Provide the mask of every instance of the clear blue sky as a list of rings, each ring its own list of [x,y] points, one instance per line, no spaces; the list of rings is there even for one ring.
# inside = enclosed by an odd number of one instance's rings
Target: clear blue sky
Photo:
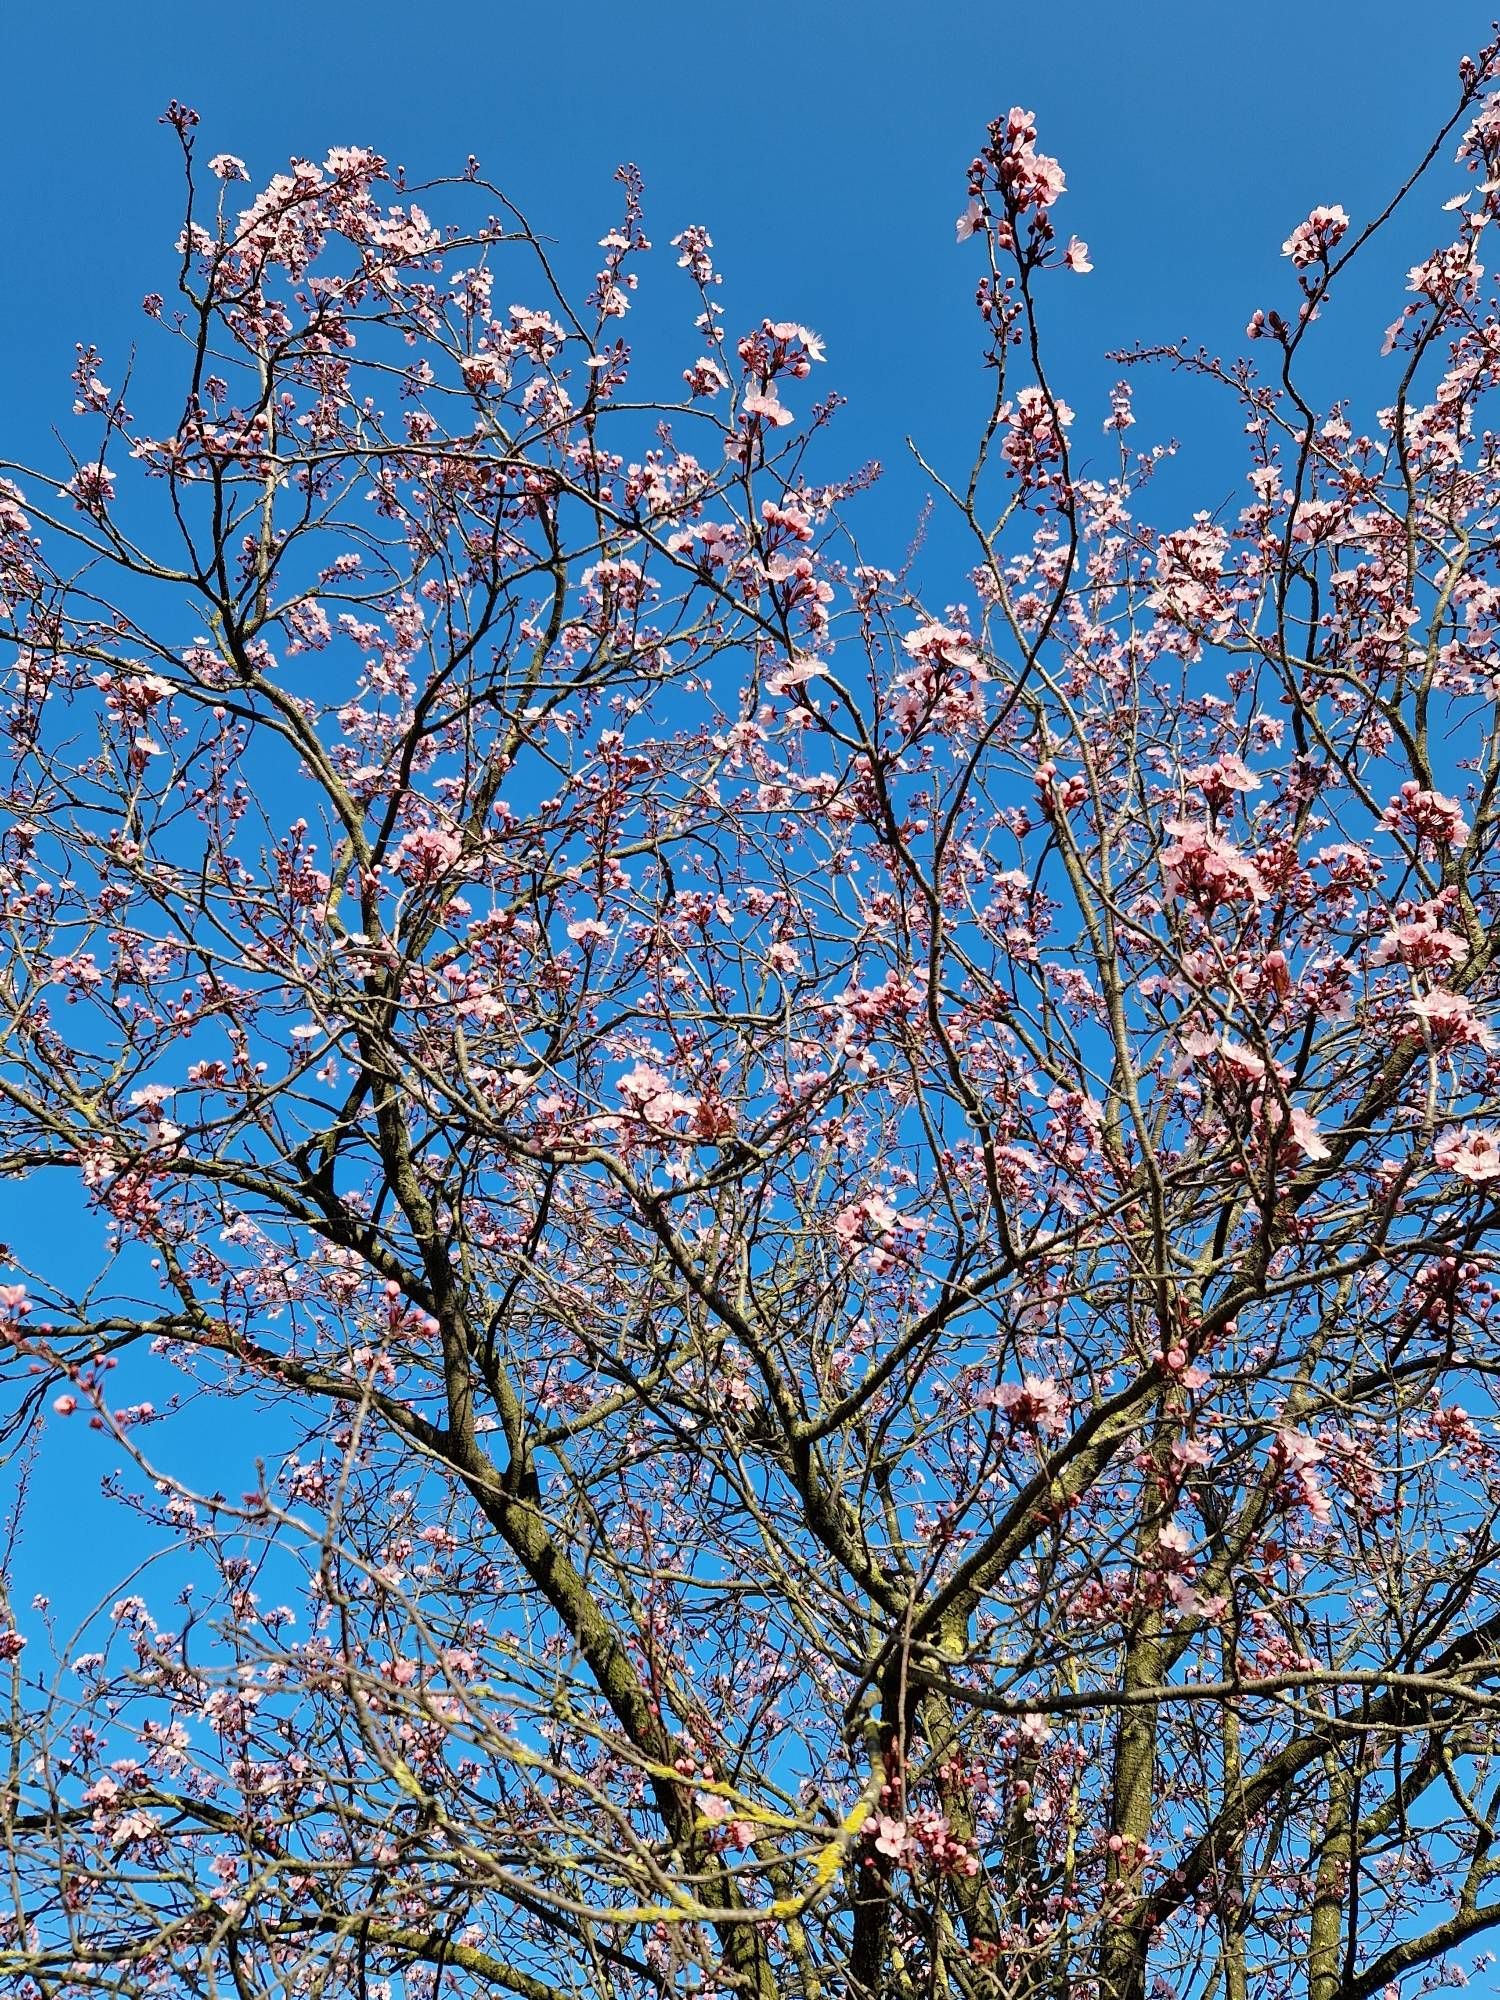
[[[953,244],[966,167],[989,118],[1018,102],[1038,112],[1043,149],[1061,157],[1071,189],[1057,219],[1091,243],[1096,271],[1049,286],[1057,385],[1097,439],[1116,345],[1192,334],[1216,348],[1234,345],[1252,308],[1295,297],[1279,243],[1315,202],[1342,201],[1357,221],[1379,205],[1452,102],[1457,57],[1484,37],[1490,8],[1441,0],[1268,0],[1249,8],[1211,0],[1059,0],[1025,9],[971,0],[801,0],[793,7],[715,7],[710,0],[552,0],[548,5],[391,0],[251,9],[177,0],[27,6],[12,0],[0,68],[0,262],[0,456],[47,461],[51,423],[67,425],[74,340],[97,341],[115,383],[123,346],[143,333],[139,298],[172,282],[179,203],[177,148],[156,117],[172,95],[199,108],[204,151],[242,154],[257,179],[335,144],[371,144],[419,178],[460,168],[471,151],[545,231],[584,252],[616,216],[615,165],[633,158],[646,173],[649,226],[660,245],[689,220],[708,223],[727,274],[730,328],[770,315],[804,320],[827,338],[826,385],[851,397],[838,435],[848,462],[897,459],[908,431],[940,462],[959,464],[983,388],[970,305],[978,258]],[[1242,487],[1230,426],[1161,380],[1142,385],[1140,442],[1159,429],[1184,436],[1183,506],[1214,505]],[[1388,294],[1350,285],[1324,332],[1353,390],[1380,399],[1379,331],[1394,314],[1399,277]],[[50,1453],[41,1494],[61,1500],[69,1468],[103,1472],[106,1448],[78,1425]],[[1428,204],[1392,244],[1389,273],[1437,238]],[[900,478],[881,501],[896,550],[912,521],[913,484]],[[12,1199],[0,1233],[15,1238],[47,1224],[30,1201]],[[21,1564],[34,1579],[48,1552],[45,1530]],[[110,1581],[86,1558],[73,1581]],[[1431,200],[1458,184],[1444,169]],[[679,282],[666,255],[659,282]]]
[[[1278,245],[1313,202],[1341,200],[1356,217],[1381,196],[1450,100],[1457,55],[1483,38],[1491,7],[1443,0],[1262,0],[1251,8],[1209,0],[1054,0],[1024,8],[993,0],[806,0],[785,8],[713,6],[710,0],[551,0],[545,5],[424,0],[220,9],[197,0],[9,8],[0,89],[0,248],[7,288],[0,328],[0,425],[7,443],[41,450],[48,421],[66,411],[74,340],[95,339],[109,358],[140,332],[139,297],[168,282],[177,215],[176,150],[155,116],[173,94],[200,109],[204,150],[238,152],[259,176],[336,143],[369,143],[419,177],[460,167],[470,150],[549,233],[589,245],[614,216],[613,166],[630,157],[645,170],[652,232],[661,244],[689,219],[709,223],[742,314],[798,317],[825,333],[831,364],[823,380],[853,397],[843,433],[852,457],[894,457],[907,430],[936,451],[960,448],[978,387],[968,303],[977,263],[952,243],[965,167],[989,117],[1018,101],[1040,114],[1043,147],[1063,159],[1071,188],[1058,220],[1090,241],[1096,272],[1053,286],[1064,391],[1075,403],[1114,374],[1099,359],[1109,345],[1188,332],[1227,346],[1254,306],[1291,289]]]

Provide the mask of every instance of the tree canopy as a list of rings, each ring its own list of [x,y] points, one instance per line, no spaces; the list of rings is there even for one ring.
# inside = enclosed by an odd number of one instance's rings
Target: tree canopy
[[[973,257],[985,414],[967,467],[924,466],[942,536],[869,549],[816,333],[794,322],[727,326],[708,231],[674,237],[680,347],[638,357],[625,336],[649,241],[633,170],[587,297],[571,300],[547,241],[476,170],[418,189],[359,147],[293,165],[257,193],[174,103],[187,200],[172,291],[145,301],[157,358],[134,379],[80,346],[69,463],[0,467],[0,624],[4,637],[0,1171],[77,1221],[44,1255],[15,1229],[0,1298],[13,1494],[70,1423],[102,1430],[153,1563],[77,1634],[30,1601],[0,1615],[10,1706],[0,1964],[18,1995],[743,2000],[1367,2000],[1465,1974],[1500,1920],[1500,1456],[1497,1452],[1500,810],[1500,320],[1480,256],[1500,206],[1500,57],[1465,60],[1452,119],[1380,216],[1321,205],[1287,237],[1284,297],[1252,318],[1245,359],[1137,348],[1090,444],[1046,361],[1048,303],[1087,279],[1088,246],[1055,226],[1066,179],[1023,109],[996,120],[970,170],[956,254]],[[1346,267],[1430,181],[1441,228],[1389,327],[1387,406],[1314,399],[1305,358]],[[1242,490],[1166,529],[1147,521],[1162,451],[1134,442],[1133,369],[1177,368],[1244,421]],[[202,1477],[220,1430],[263,1441],[252,1491]]]

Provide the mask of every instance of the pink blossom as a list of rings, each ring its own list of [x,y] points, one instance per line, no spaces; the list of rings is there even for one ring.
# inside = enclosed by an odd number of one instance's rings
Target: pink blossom
[[[1169,1559],[1181,1561],[1190,1556],[1193,1548],[1193,1536],[1174,1518],[1165,1522],[1158,1532],[1158,1550]]]
[[[386,160],[370,148],[355,146],[336,146],[329,149],[323,164],[324,172],[343,181],[367,182],[384,176]]]
[[[1223,616],[1228,604],[1225,595],[1228,537],[1220,526],[1203,513],[1198,515],[1186,526],[1161,536],[1156,558],[1158,582],[1148,600],[1152,608],[1190,635],[1197,635]]]
[[[1089,272],[1094,268],[1090,258],[1087,244],[1074,234],[1069,240],[1063,255],[1063,262],[1068,268],[1077,273],[1082,274]]]
[[[1408,275],[1408,288],[1435,301],[1459,300],[1473,296],[1483,275],[1483,266],[1479,264],[1467,244],[1455,243],[1434,252],[1429,258],[1411,268]],[[1390,331],[1393,336],[1402,325],[1399,320]]]
[[[956,220],[956,240],[961,243],[984,231],[987,219],[983,204],[975,198],[970,200],[962,214]]]
[[[679,251],[678,266],[690,271],[695,281],[702,286],[716,281],[712,256],[713,240],[707,229],[701,225],[690,225],[671,240],[671,246]]]
[[[1482,1185],[1500,1179],[1500,1129],[1488,1127],[1468,1127],[1446,1134],[1437,1141],[1434,1150],[1434,1158],[1439,1167],[1471,1185]]]
[[[783,346],[795,344],[801,348],[807,360],[816,363],[822,363],[826,358],[825,344],[822,337],[799,322],[777,322],[765,321],[764,330]],[[799,370],[794,367],[794,372],[805,373],[805,369]]]
[[[473,354],[460,357],[458,367],[466,385],[472,389],[487,387],[505,388],[509,385],[510,375],[503,358],[495,352],[482,350]]]
[[[1349,217],[1341,204],[1314,207],[1306,221],[1299,225],[1282,245],[1282,254],[1291,259],[1295,267],[1304,268],[1326,257],[1344,236],[1349,226]]]
[[[1472,1045],[1488,1052],[1498,1047],[1494,1033],[1480,1021],[1473,1003],[1463,996],[1441,989],[1436,989],[1408,1003],[1409,1010],[1439,1047]]]
[[[397,873],[410,884],[429,883],[449,874],[463,857],[463,841],[457,833],[436,827],[416,829],[406,834],[396,848],[393,865]]]
[[[822,671],[821,663],[814,658],[803,656],[791,660],[784,666],[768,677],[765,686],[767,692],[773,695],[781,695],[803,686]]]
[[[510,329],[506,337],[508,346],[537,360],[545,361],[552,358],[565,336],[564,330],[550,314],[513,303],[508,310]]]
[[[1218,1619],[1228,1606],[1227,1596],[1221,1592],[1205,1597],[1182,1575],[1174,1575],[1168,1579],[1167,1590],[1174,1608],[1184,1618]]]
[[[1261,781],[1236,754],[1224,754],[1210,764],[1192,769],[1187,773],[1188,781],[1200,790],[1211,809],[1218,811],[1228,805],[1237,793],[1247,793],[1260,789]]]
[[[1064,440],[1061,434],[1074,419],[1073,409],[1061,400],[1050,401],[1041,387],[1031,383],[1018,391],[1014,405],[1006,402],[999,413],[1011,423],[1003,447],[1008,466],[1018,475],[1034,478],[1061,455]]]
[[[880,1194],[872,1193],[845,1207],[835,1216],[833,1226],[835,1234],[846,1247],[851,1247],[867,1236],[882,1237],[899,1224],[899,1215]]]
[[[745,413],[777,427],[789,425],[794,421],[793,413],[780,402],[774,390],[768,384],[765,388],[746,392],[742,399],[742,408]]]
[[[1227,1034],[1213,1036],[1202,1030],[1193,1030],[1182,1037],[1182,1047],[1189,1057],[1199,1061],[1207,1061],[1221,1081],[1258,1088],[1263,1084],[1267,1072],[1265,1063],[1255,1052],[1236,1042]]]
[[[1133,396],[1131,386],[1128,382],[1119,382],[1110,391],[1111,414],[1102,425],[1104,431],[1122,433],[1134,425],[1136,420],[1133,414]]]
[[[973,671],[980,667],[979,657],[967,635],[951,627],[935,622],[930,622],[903,636],[903,648],[911,656]]]
[[[761,515],[773,539],[788,538],[795,542],[810,542],[814,537],[814,526],[809,516],[796,506],[780,505],[768,498],[761,502]]]
[[[1013,1424],[1053,1435],[1061,1435],[1066,1431],[1069,1403],[1066,1393],[1060,1384],[1051,1378],[1025,1375],[1020,1383],[1003,1383],[984,1393],[978,1401],[993,1407],[1007,1415]]]
[[[114,473],[108,468],[95,462],[80,466],[63,490],[69,493],[79,510],[97,514],[103,513],[110,505],[114,497],[116,481]]]
[[[1209,913],[1221,904],[1247,901],[1256,905],[1266,899],[1267,891],[1256,864],[1208,827],[1179,821],[1167,824],[1172,843],[1162,851],[1161,865],[1169,894],[1193,902]]]
[[[1053,157],[1032,152],[1026,163],[1030,177],[1023,184],[1028,199],[1042,211],[1054,204],[1066,189],[1065,176],[1059,162]]]
[[[667,1127],[679,1116],[693,1116],[699,1111],[699,1100],[679,1092],[662,1072],[645,1063],[638,1063],[619,1079],[618,1089],[646,1123],[659,1127]]]
[[[1371,964],[1377,966],[1398,963],[1416,969],[1444,969],[1463,956],[1466,949],[1464,939],[1441,925],[1430,909],[1423,909],[1412,919],[1399,923],[1378,942],[1371,951]]]
[[[1391,801],[1383,816],[1384,822],[1393,827],[1404,827],[1414,833],[1420,841],[1434,845],[1459,846],[1468,838],[1469,829],[1458,802],[1438,792],[1420,788],[1415,781],[1407,781]]]
[[[1276,1464],[1286,1477],[1294,1499],[1306,1508],[1317,1523],[1326,1523],[1332,1518],[1332,1506],[1323,1487],[1318,1469],[1326,1456],[1321,1444],[1311,1436],[1284,1426],[1276,1431],[1273,1457]]]
[[[1043,214],[1065,191],[1067,181],[1057,159],[1035,152],[1037,132],[1033,113],[1018,107],[1012,107],[1004,121],[998,121],[991,127],[992,141],[989,156],[995,167],[997,186],[1009,205],[1018,214],[1033,207]]]
[[[152,1838],[159,1830],[158,1820],[151,1814],[139,1807],[124,1814],[114,1825],[112,1832],[112,1845],[116,1848]]]
[[[710,357],[700,357],[682,375],[692,398],[704,398],[716,396],[729,387],[729,378],[720,365]]]
[[[249,181],[250,176],[248,168],[243,160],[225,152],[212,157],[208,162],[208,171],[222,182],[241,181]]]
[[[1273,949],[1265,954],[1261,962],[1261,982],[1264,989],[1280,999],[1285,999],[1292,990],[1293,980],[1291,968],[1285,952],[1279,949]]]
[[[1034,779],[1041,795],[1040,803],[1042,812],[1050,819],[1059,813],[1069,814],[1085,803],[1089,795],[1089,780],[1083,773],[1075,773],[1059,783],[1056,763],[1048,758],[1036,767]]]
[[[1318,1124],[1310,1114],[1298,1107],[1293,1107],[1290,1112],[1290,1137],[1305,1161],[1314,1162],[1330,1158],[1330,1150],[1323,1138]]]

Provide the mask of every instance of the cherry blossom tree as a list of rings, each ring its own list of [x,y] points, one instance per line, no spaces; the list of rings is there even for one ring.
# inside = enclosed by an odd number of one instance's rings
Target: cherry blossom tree
[[[0,1164],[70,1224],[33,1242],[17,1211],[0,1298],[14,1495],[48,1454],[91,1441],[149,1562],[82,1623],[14,1591],[0,1622],[10,1694],[0,1959],[9,1993],[43,1996],[742,1996],[747,2000],[1399,1997],[1472,1972],[1500,1918],[1500,1476],[1495,1226],[1500,1219],[1500,637],[1500,321],[1479,256],[1500,204],[1500,56],[1465,61],[1452,120],[1381,216],[1323,204],[1288,234],[1283,291],[1251,320],[1248,359],[1136,349],[1237,410],[1249,456],[1238,500],[1160,530],[1145,519],[1162,450],[1135,447],[1129,369],[1108,410],[1075,417],[1047,370],[1044,322],[1092,263],[1053,219],[1067,188],[1024,110],[997,121],[971,167],[956,254],[976,260],[985,410],[967,471],[924,470],[948,524],[919,559],[862,546],[861,471],[840,468],[817,335],[778,319],[730,327],[705,229],[673,238],[683,339],[659,362],[630,352],[632,294],[652,255],[635,173],[578,304],[546,242],[478,171],[416,190],[361,148],[294,164],[260,191],[173,106],[188,191],[172,296],[148,298],[139,366],[79,348],[70,464],[7,467],[0,493],[0,618],[7,642]],[[1339,279],[1427,175],[1441,222],[1387,336],[1385,407],[1314,401],[1303,357]]]

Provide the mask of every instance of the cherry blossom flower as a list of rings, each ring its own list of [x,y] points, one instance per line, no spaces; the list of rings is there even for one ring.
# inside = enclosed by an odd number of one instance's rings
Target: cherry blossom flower
[[[717,281],[712,256],[713,240],[707,229],[699,225],[690,225],[671,239],[671,246],[679,251],[678,266],[689,271],[697,283],[704,285]]]
[[[827,358],[823,338],[800,322],[768,322],[764,323],[768,333],[782,345],[794,344],[800,347],[807,361],[818,364]],[[798,368],[795,355],[792,359],[793,372],[806,372]]]
[[[1230,803],[1235,795],[1257,791],[1261,786],[1261,781],[1236,754],[1226,753],[1210,764],[1192,769],[1187,773],[1188,781],[1197,787],[1212,810],[1221,810]]]
[[[976,198],[972,198],[968,203],[962,214],[958,217],[956,225],[956,240],[961,243],[978,234],[982,234],[988,221],[984,205]]]
[[[1314,207],[1306,221],[1298,225],[1282,246],[1282,254],[1291,259],[1295,267],[1301,269],[1325,258],[1346,233],[1349,226],[1349,217],[1341,204]]]
[[[1293,983],[1292,971],[1285,952],[1274,948],[1265,954],[1261,962],[1261,985],[1265,991],[1272,994],[1279,1000],[1285,1000],[1292,991]]]
[[[1114,385],[1110,392],[1110,415],[1103,421],[1102,428],[1106,431],[1121,434],[1127,429],[1133,427],[1136,421],[1133,411],[1133,392],[1129,382],[1121,382]]]
[[[1160,859],[1169,895],[1194,902],[1208,914],[1225,903],[1248,902],[1255,905],[1264,901],[1268,893],[1256,864],[1209,827],[1190,822],[1173,821],[1165,829],[1171,838]]]
[[[766,691],[773,695],[781,695],[801,688],[822,671],[821,662],[807,655],[792,659],[768,677],[765,684]]]
[[[842,1208],[834,1217],[833,1228],[835,1236],[845,1248],[851,1249],[862,1241],[873,1239],[877,1241],[886,1236],[899,1225],[901,1218],[895,1209],[879,1193],[871,1193]]]
[[[457,833],[437,827],[425,827],[407,833],[396,848],[393,863],[395,870],[408,884],[417,885],[433,882],[451,873],[463,858],[463,841]]]
[[[117,1848],[149,1840],[159,1832],[159,1822],[152,1814],[142,1808],[135,1808],[121,1815],[114,1825],[112,1831],[112,1845]]]
[[[699,1108],[699,1100],[678,1091],[662,1072],[645,1063],[638,1063],[619,1079],[618,1087],[622,1095],[646,1123],[661,1128],[669,1127],[678,1116],[694,1116]]]
[[[1439,1167],[1471,1185],[1483,1185],[1500,1179],[1500,1129],[1487,1127],[1465,1127],[1441,1136],[1434,1146],[1434,1158]]]
[[[82,511],[99,514],[107,510],[114,498],[116,483],[115,473],[107,467],[99,464],[86,464],[79,467],[63,489],[73,497],[76,506]]]
[[[683,374],[683,378],[688,387],[690,395],[695,398],[710,398],[724,392],[730,385],[729,377],[718,363],[710,357],[699,357]]]
[[[1179,1563],[1190,1557],[1194,1545],[1192,1534],[1174,1517],[1165,1522],[1158,1531],[1157,1548],[1160,1556],[1170,1561]]]
[[[931,622],[903,636],[902,644],[905,651],[912,657],[936,661],[973,672],[980,670],[980,660],[968,635],[941,623]]]
[[[1491,1030],[1481,1022],[1473,1003],[1464,996],[1441,989],[1436,989],[1409,1002],[1408,1009],[1439,1047],[1471,1045],[1487,1052],[1494,1051],[1500,1044]]]
[[[1304,1161],[1317,1162],[1331,1158],[1330,1150],[1315,1119],[1301,1107],[1293,1106],[1289,1114],[1290,1137]]]
[[[1062,1386],[1055,1380],[1028,1374],[1019,1383],[1007,1382],[988,1390],[978,1399],[981,1406],[988,1405],[1004,1413],[1014,1425],[1056,1436],[1062,1435],[1067,1429],[1069,1400]]]
[[[1414,833],[1420,841],[1436,846],[1459,846],[1468,838],[1469,829],[1458,802],[1438,792],[1421,789],[1414,780],[1405,783],[1386,809],[1383,822],[1393,827],[1403,827]]]
[[[745,413],[752,417],[761,419],[775,427],[790,425],[794,420],[793,413],[782,404],[772,388],[768,384],[764,389],[747,391],[743,397],[741,406]]]
[[[1464,956],[1466,948],[1463,938],[1442,926],[1435,912],[1429,908],[1419,911],[1413,918],[1398,923],[1376,943],[1370,954],[1371,964],[1377,966],[1398,963],[1414,969],[1444,969]]]
[[[988,159],[994,170],[997,186],[1010,209],[1018,214],[1033,208],[1043,214],[1066,190],[1064,172],[1056,159],[1035,151],[1037,132],[1034,114],[1019,107],[1012,107],[1004,120],[992,124]]]
[[[1316,1522],[1327,1523],[1332,1517],[1332,1505],[1323,1487],[1319,1469],[1326,1456],[1320,1443],[1308,1434],[1283,1426],[1275,1433],[1273,1461],[1286,1477],[1291,1496],[1295,1502],[1305,1507]]]
[[[1014,402],[1003,405],[1000,414],[1009,424],[1003,447],[1005,458],[1012,472],[1028,480],[1047,475],[1047,468],[1060,458],[1064,441],[1062,434],[1075,417],[1072,408],[1060,399],[1050,399],[1038,385],[1030,384],[1019,390]]]
[[[503,389],[509,386],[510,372],[503,358],[498,352],[481,350],[473,354],[461,357],[458,366],[466,385],[472,389],[491,387]]]

